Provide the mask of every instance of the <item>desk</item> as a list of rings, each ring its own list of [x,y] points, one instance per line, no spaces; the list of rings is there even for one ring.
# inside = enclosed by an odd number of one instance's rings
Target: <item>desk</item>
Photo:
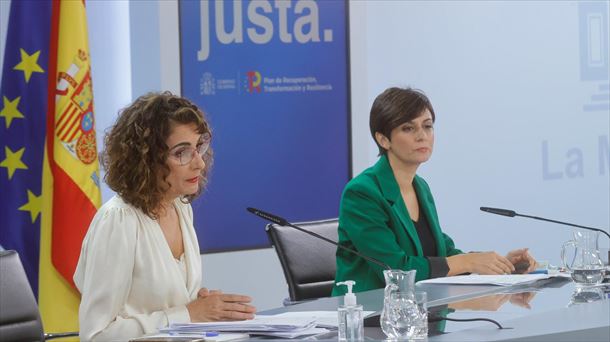
[[[443,328],[443,333],[433,336],[433,330],[427,341],[610,341],[610,302],[607,298],[608,294],[603,294],[605,300],[581,304],[571,304],[572,295],[576,288],[572,282],[560,279],[540,281],[532,286],[521,286],[505,287],[486,285],[456,285],[420,284],[416,285],[416,291],[428,291],[429,309],[436,309],[449,305],[458,308],[447,316],[453,318],[466,318],[481,317],[494,319],[504,326],[513,328],[500,330],[489,322],[447,322]],[[342,302],[342,297],[329,297],[291,306],[261,312],[261,314],[274,314],[292,311],[306,311],[335,310]],[[383,303],[383,289],[358,293],[358,302],[363,305],[365,311],[380,311]],[[529,304],[531,309],[512,304],[506,297],[512,294],[522,294],[528,292],[536,292]],[[379,327],[365,327],[365,335],[368,340],[384,340],[385,336]],[[494,300],[502,299],[506,302],[498,307],[486,305],[475,305],[476,309],[468,308],[471,302],[481,303],[487,299]],[[336,339],[336,333],[334,337],[326,335],[320,338]]]

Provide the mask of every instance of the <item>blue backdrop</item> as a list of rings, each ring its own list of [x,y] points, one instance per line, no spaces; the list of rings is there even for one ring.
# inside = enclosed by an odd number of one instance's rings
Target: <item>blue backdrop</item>
[[[182,95],[194,100],[206,113],[213,130],[214,163],[207,191],[193,204],[195,223],[202,252],[264,247],[269,245],[263,228],[266,222],[245,212],[249,205],[283,216],[292,222],[337,217],[341,192],[350,176],[349,145],[349,93],[347,39],[347,3],[342,0],[319,1],[299,0],[295,1],[180,1],[181,73]]]

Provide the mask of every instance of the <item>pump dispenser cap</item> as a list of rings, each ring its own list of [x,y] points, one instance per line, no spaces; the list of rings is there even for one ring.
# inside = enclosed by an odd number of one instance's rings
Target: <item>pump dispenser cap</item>
[[[342,285],[348,286],[347,287],[348,291],[345,295],[344,298],[344,305],[347,306],[353,306],[357,305],[357,300],[356,295],[352,292],[352,288],[356,283],[355,281],[351,280],[345,280],[347,281],[335,283],[337,286]]]

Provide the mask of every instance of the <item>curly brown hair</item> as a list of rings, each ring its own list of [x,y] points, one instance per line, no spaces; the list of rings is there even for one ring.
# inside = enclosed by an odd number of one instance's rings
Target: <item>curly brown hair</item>
[[[196,124],[198,134],[211,134],[210,128],[202,111],[190,101],[166,91],[161,93],[149,93],[138,98],[130,105],[121,111],[115,124],[106,133],[104,140],[105,147],[100,156],[101,163],[106,172],[104,179],[110,188],[120,195],[124,201],[140,209],[146,214],[154,219],[158,218],[158,208],[165,193],[171,186],[166,180],[170,170],[166,163],[169,153],[169,147],[165,144],[174,124]],[[202,169],[198,193],[185,196],[181,199],[187,203],[192,202],[203,190],[207,182],[207,176],[213,161],[213,153],[210,147],[202,158],[206,166]],[[158,182],[160,175],[163,182]]]

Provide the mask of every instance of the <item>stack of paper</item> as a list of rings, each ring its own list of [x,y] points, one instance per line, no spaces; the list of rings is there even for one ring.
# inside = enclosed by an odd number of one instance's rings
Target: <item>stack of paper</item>
[[[204,336],[208,333],[206,340],[211,339],[209,333],[212,332],[216,333],[221,332],[220,337],[223,337],[228,332],[270,336],[289,339],[304,336],[328,333],[330,328],[336,330],[338,325],[338,317],[336,311],[308,311],[306,312],[289,312],[273,315],[256,315],[255,319],[244,321],[171,324],[168,328],[162,328],[159,332],[168,336]],[[364,311],[364,317],[374,313],[373,311]]]
[[[303,315],[298,316],[292,315],[257,315],[253,320],[224,322],[189,323],[171,324],[168,328],[160,329],[160,333],[166,333],[171,335],[184,334],[203,334],[207,332],[242,332],[259,335],[266,335],[287,338],[293,338],[301,336],[328,332],[328,330],[321,328],[316,328],[316,315]]]
[[[472,275],[467,275],[446,277],[429,279],[417,282],[423,284],[467,284],[471,285],[478,284],[483,284],[505,286],[517,285],[531,283],[543,279],[551,278],[552,276],[545,274],[529,274],[507,275],[484,275],[470,274]]]
[[[243,333],[220,333],[207,334],[205,335],[201,333],[195,334],[176,334],[172,335],[165,333],[160,333],[156,334],[151,334],[136,338],[130,339],[129,342],[176,342],[199,341],[203,340],[217,342],[224,342],[242,340],[248,339],[250,335]]]

